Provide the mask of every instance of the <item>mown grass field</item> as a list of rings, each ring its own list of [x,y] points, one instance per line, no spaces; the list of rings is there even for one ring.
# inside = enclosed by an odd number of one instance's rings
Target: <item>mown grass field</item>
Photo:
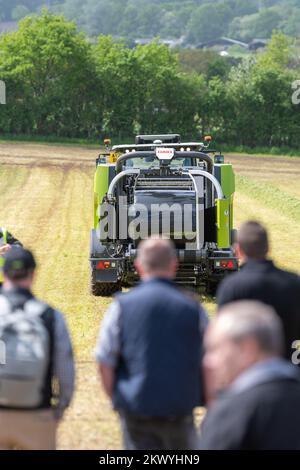
[[[35,251],[39,264],[38,274],[35,287],[36,294],[64,312],[70,328],[75,348],[77,365],[77,384],[74,402],[59,430],[59,449],[118,449],[121,445],[118,421],[96,378],[93,350],[101,319],[109,303],[109,299],[93,298],[88,291],[89,271],[88,259],[89,247],[89,233],[92,222],[92,185],[95,158],[97,153],[95,149],[81,146],[65,146],[22,143],[1,143],[0,148],[0,166],[1,224],[6,226],[29,247]],[[237,228],[247,218],[256,218],[266,224],[271,233],[272,255],[280,266],[300,272],[300,165],[300,158],[268,156],[254,156],[232,155],[226,159],[233,163],[237,174],[237,189],[235,205],[235,220]],[[204,297],[204,302],[211,315],[214,311],[214,302]]]

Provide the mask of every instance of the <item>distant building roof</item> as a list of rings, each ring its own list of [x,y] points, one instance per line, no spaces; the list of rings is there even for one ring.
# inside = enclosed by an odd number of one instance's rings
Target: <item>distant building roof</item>
[[[0,34],[7,33],[7,32],[16,31],[18,28],[18,22],[14,21],[9,21],[7,22],[0,22]]]
[[[255,51],[255,50],[266,47],[269,41],[268,39],[264,39],[254,38],[249,44],[249,50]]]
[[[260,48],[265,48],[269,41],[270,40],[266,39],[254,38],[250,43],[246,43],[241,41],[225,37],[221,37],[213,40],[201,43],[196,46],[196,47],[201,49],[208,48],[212,48],[216,46],[219,46],[224,48],[236,45],[240,46],[240,47],[254,51]]]

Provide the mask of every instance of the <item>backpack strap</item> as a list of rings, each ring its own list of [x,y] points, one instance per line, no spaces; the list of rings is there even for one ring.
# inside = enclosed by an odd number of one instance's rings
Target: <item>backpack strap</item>
[[[49,336],[49,363],[45,379],[43,391],[43,402],[40,407],[42,408],[46,408],[50,406],[54,406],[56,397],[59,396],[59,390],[55,390],[57,389],[56,385],[53,380],[54,370],[54,362],[55,340],[55,312],[53,308],[47,305],[46,306],[46,310],[42,313],[41,317],[48,332]]]
[[[48,305],[33,298],[27,300],[22,304],[16,307],[14,307],[9,299],[6,295],[2,294],[0,297],[0,324],[2,328],[9,324],[12,325],[19,322],[25,315],[27,319],[30,319],[38,317],[42,318],[45,313],[49,310],[54,311]]]

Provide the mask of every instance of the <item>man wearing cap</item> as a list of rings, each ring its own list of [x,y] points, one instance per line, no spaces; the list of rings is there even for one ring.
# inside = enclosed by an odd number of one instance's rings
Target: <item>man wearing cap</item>
[[[74,365],[72,347],[68,331],[62,314],[48,305],[35,298],[31,291],[34,279],[36,265],[35,260],[31,252],[20,247],[14,247],[4,255],[4,281],[0,296],[0,344],[5,344],[5,357],[0,358],[0,449],[53,450],[56,446],[56,436],[57,426],[65,410],[69,405],[74,391]]]
[[[2,271],[4,263],[3,255],[10,250],[12,246],[22,246],[22,245],[19,240],[16,239],[6,228],[2,227],[0,229],[0,287],[3,282],[3,271]]]

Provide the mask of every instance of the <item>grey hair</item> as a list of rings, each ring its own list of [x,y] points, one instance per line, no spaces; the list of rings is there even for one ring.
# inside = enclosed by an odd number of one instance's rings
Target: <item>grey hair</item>
[[[237,342],[249,337],[253,337],[257,343],[262,352],[269,354],[281,355],[284,349],[284,340],[282,324],[280,318],[272,307],[257,301],[236,301],[225,306],[220,309],[215,320],[216,326],[221,329],[224,334],[232,340]]]

